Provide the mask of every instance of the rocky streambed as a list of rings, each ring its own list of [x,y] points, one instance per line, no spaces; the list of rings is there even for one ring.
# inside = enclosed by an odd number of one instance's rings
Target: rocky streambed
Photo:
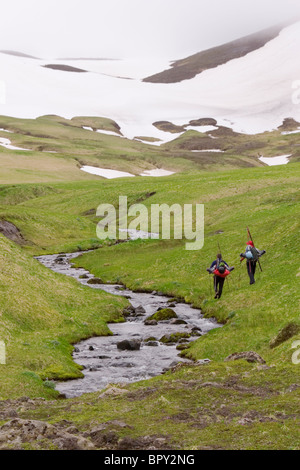
[[[114,335],[90,338],[75,345],[73,356],[75,362],[83,366],[84,378],[57,383],[56,389],[68,398],[78,396],[84,393],[96,391],[105,388],[107,384],[118,383],[128,383],[150,378],[159,375],[178,363],[188,361],[177,356],[187,344],[210,330],[221,326],[211,319],[204,319],[201,310],[192,307],[185,303],[171,299],[157,292],[149,293],[134,292],[119,285],[104,284],[87,271],[81,268],[72,268],[72,259],[83,253],[71,253],[73,254],[48,255],[36,257],[40,262],[53,271],[73,277],[83,284],[95,289],[100,289],[115,295],[127,296],[131,305],[123,312],[127,322],[108,325]],[[148,320],[154,313],[156,318]]]

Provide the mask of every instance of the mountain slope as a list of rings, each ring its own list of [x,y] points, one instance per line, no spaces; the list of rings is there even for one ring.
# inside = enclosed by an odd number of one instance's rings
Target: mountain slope
[[[230,42],[223,45],[211,48],[192,55],[186,58],[172,62],[172,68],[143,79],[145,82],[158,83],[174,83],[193,78],[198,74],[208,69],[214,68],[218,66],[226,63],[231,60],[239,58],[262,47],[268,42],[278,36],[278,35],[283,28],[282,24],[268,29],[267,29]]]

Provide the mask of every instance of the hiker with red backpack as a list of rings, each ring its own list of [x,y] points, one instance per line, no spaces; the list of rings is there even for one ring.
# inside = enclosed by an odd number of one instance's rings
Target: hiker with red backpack
[[[227,263],[222,259],[222,254],[218,252],[216,260],[213,261],[211,265],[207,270],[210,274],[214,274],[214,281],[215,299],[220,299],[222,294],[224,283],[226,278],[234,268],[235,267],[229,267]]]

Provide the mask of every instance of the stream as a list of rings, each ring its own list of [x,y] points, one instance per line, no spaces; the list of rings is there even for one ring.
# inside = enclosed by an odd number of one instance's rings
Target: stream
[[[110,323],[109,327],[113,335],[96,337],[84,340],[74,346],[73,358],[75,362],[83,366],[83,378],[56,383],[56,389],[68,398],[79,396],[84,393],[99,391],[109,384],[134,382],[150,378],[161,374],[179,362],[189,362],[191,361],[178,357],[179,351],[174,343],[166,344],[159,341],[162,336],[174,333],[192,333],[191,337],[180,341],[188,342],[196,339],[210,330],[222,326],[213,320],[204,318],[200,309],[196,309],[185,303],[177,302],[170,302],[170,298],[156,293],[136,293],[120,285],[104,284],[88,284],[88,280],[95,277],[83,268],[72,268],[72,260],[83,253],[45,255],[35,258],[50,270],[75,278],[81,283],[95,289],[100,289],[112,294],[124,296],[129,299],[133,313],[122,323]],[[161,321],[156,325],[145,325],[145,320],[159,309],[171,307],[179,318],[175,320]],[[116,344],[124,340],[137,340],[142,343],[139,350],[119,350]],[[149,342],[144,341],[150,337],[156,338]]]

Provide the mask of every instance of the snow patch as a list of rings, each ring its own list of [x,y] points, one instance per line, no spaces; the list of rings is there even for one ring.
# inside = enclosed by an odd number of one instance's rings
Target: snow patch
[[[175,173],[167,170],[161,169],[154,169],[152,170],[145,170],[142,174],[141,172],[140,176],[160,177],[163,176],[169,176]]]
[[[124,137],[117,133],[117,132],[105,130],[99,129],[97,129],[96,132],[99,133],[108,135],[115,136],[122,138],[124,138]]]
[[[207,152],[220,153],[224,153],[224,151],[220,149],[207,149],[205,150],[191,150],[191,152],[199,153],[203,152],[203,153]]]
[[[216,130],[219,128],[215,126],[190,126],[190,125],[185,127],[187,131],[188,130],[194,130],[201,133],[212,132],[210,131]]]
[[[100,168],[91,166],[84,165],[86,166],[84,166],[80,168],[81,170],[91,174],[103,177],[107,179],[111,179],[123,177],[134,177],[135,175],[129,173],[116,170]]]
[[[0,138],[0,146],[1,146],[8,149],[15,150],[26,151],[30,151],[30,149],[26,149],[17,147],[12,145],[10,140],[5,138]]]
[[[104,130],[100,129],[96,129],[96,132],[99,133],[109,135],[120,137],[124,137],[122,136],[116,132],[112,131]],[[81,127],[86,130],[94,132],[93,131],[95,130],[92,127],[84,126]]]
[[[290,135],[300,133],[300,128],[296,129],[298,130],[290,131],[286,131],[281,133],[281,135]]]
[[[109,179],[124,177],[134,177],[135,175],[125,172],[117,170],[107,169],[84,165],[79,169],[91,174],[103,177]],[[155,169],[151,170],[146,170],[139,176],[147,176],[145,177],[151,176],[155,177],[164,176],[168,176],[174,174],[174,172],[162,169]]]
[[[289,163],[289,158],[293,155],[289,154],[291,155],[287,155],[272,157],[259,157],[259,160],[268,165],[269,166],[283,165]]]

